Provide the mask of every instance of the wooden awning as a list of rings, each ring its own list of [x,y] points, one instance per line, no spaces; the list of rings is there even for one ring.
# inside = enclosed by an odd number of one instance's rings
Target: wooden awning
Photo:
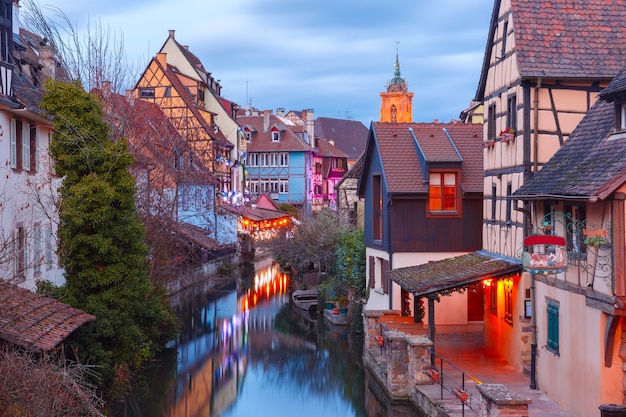
[[[394,269],[387,272],[389,278],[398,284],[405,290],[415,296],[423,296],[464,286],[489,277],[499,277],[518,273],[523,269],[520,261],[489,254],[481,251],[471,253],[415,266]]]
[[[12,344],[34,351],[48,351],[53,349],[69,335],[81,326],[96,319],[94,316],[49,297],[30,291],[0,279],[0,339]]]

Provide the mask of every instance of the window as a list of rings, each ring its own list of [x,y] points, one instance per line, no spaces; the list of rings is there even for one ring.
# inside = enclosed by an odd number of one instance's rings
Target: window
[[[24,123],[22,127],[22,136],[21,140],[22,146],[22,154],[21,152],[22,160],[22,169],[26,171],[30,171],[31,150],[30,133],[30,126],[28,123]]]
[[[0,14],[0,60],[6,62],[12,62],[12,47],[13,41],[11,28],[12,28],[11,22],[12,18],[12,1],[6,0],[2,0],[0,4],[1,9]],[[2,91],[2,94],[11,95],[10,91]]]
[[[140,98],[153,98],[155,97],[155,93],[154,88],[146,87],[148,88],[141,88],[139,91]]]
[[[383,206],[382,197],[382,184],[380,175],[373,175],[372,196],[372,204],[373,210],[372,214],[373,228],[373,236],[372,236],[374,240],[382,240],[382,204]]]
[[[497,186],[494,182],[492,185],[491,204],[491,221],[494,222],[496,221],[497,205]]]
[[[491,140],[495,140],[496,136],[496,107],[495,103],[489,105],[488,110],[487,131],[488,139]]]
[[[586,215],[584,205],[577,205],[570,203],[566,203],[565,206],[567,238],[567,246],[568,254],[574,259],[584,257],[586,253],[586,247],[584,240],[583,231],[585,227]]]
[[[321,174],[322,172],[322,164],[318,162],[319,163],[315,163],[315,174]]]
[[[511,227],[512,221],[512,207],[513,201],[510,197],[512,193],[512,184],[508,182],[507,187],[507,191],[506,212],[506,224]]]
[[[511,279],[507,279],[503,281],[504,285],[504,319],[507,323],[512,324],[512,320],[513,314],[512,316],[513,304],[513,283]]]
[[[282,194],[287,194],[289,190],[288,184],[288,180],[284,179],[280,179],[279,182],[279,193]]]
[[[489,312],[495,315],[497,314],[497,301],[498,283],[495,279],[491,279],[490,281],[489,302]]]
[[[382,259],[381,270],[382,286],[384,295],[385,294],[389,294],[390,288],[390,281],[387,273],[389,270],[389,261],[385,259]]]
[[[287,167],[289,164],[289,153],[285,152],[281,153],[280,154],[280,166],[285,167]]]
[[[626,130],[626,104],[619,104],[617,105],[616,114],[616,130],[621,131],[622,131]]]
[[[43,249],[42,229],[39,223],[35,223],[34,228],[34,237],[33,241],[34,257],[33,262],[34,260],[34,272],[37,276],[41,271],[41,267],[43,260]]]
[[[507,125],[506,127],[510,129],[517,130],[517,110],[516,95],[513,94],[508,97],[507,104]]]
[[[53,268],[53,258],[54,254],[53,239],[53,235],[52,224],[47,224],[44,230],[44,262],[46,265],[48,270]]]
[[[14,242],[14,251],[15,255],[14,262],[14,272],[15,276],[19,278],[23,278],[25,270],[27,256],[26,239],[26,231],[22,225],[18,225],[15,231]]]
[[[431,172],[429,175],[429,214],[457,214],[459,209],[458,198],[458,194],[457,173],[453,172]]]
[[[38,128],[35,126],[31,126],[29,130],[30,135],[29,139],[30,143],[30,172],[37,172],[39,168],[39,157],[38,144],[39,146],[38,139]]]
[[[272,130],[272,142],[279,142],[280,136],[280,132],[275,128],[273,129]]]
[[[11,168],[17,170],[21,170],[22,168],[23,157],[22,134],[22,125],[21,120],[11,119],[10,124],[10,147]]]
[[[164,93],[164,97],[171,97],[171,88],[170,86],[166,86],[165,89]]]
[[[547,299],[547,347],[549,351],[555,354],[559,354],[559,304],[556,300]]]

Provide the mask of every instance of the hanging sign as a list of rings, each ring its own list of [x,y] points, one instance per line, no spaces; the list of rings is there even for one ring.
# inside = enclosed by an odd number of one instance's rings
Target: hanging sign
[[[545,275],[563,272],[567,269],[567,258],[566,241],[564,237],[553,235],[532,235],[524,238],[524,251],[522,257],[522,262],[524,269],[531,273]]]

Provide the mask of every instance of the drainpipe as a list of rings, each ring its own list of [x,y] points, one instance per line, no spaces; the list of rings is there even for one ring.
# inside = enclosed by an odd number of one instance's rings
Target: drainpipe
[[[537,337],[536,314],[535,278],[535,275],[531,273],[530,278],[531,318],[531,358],[530,381],[530,389],[537,389],[536,378]],[[539,115],[539,92],[541,88],[541,78],[538,78],[535,89],[534,112],[534,130],[533,134],[534,146],[534,172],[538,172],[538,149]],[[532,218],[528,219],[529,223],[532,223]]]
[[[387,230],[388,230],[387,237],[387,241],[388,249],[387,249],[389,261],[388,260],[389,271],[393,270],[393,256],[391,234],[391,216],[392,210],[391,211],[392,202],[392,198],[388,195],[389,200],[388,203],[388,213],[387,217],[388,221],[388,225]],[[388,303],[390,311],[393,307],[393,296],[392,283],[389,279],[388,286],[389,295]]]
[[[534,113],[534,130],[533,134],[534,144],[534,168],[533,172],[538,172],[538,148],[539,114],[539,92],[541,88],[541,78],[538,78],[536,87],[535,88]]]

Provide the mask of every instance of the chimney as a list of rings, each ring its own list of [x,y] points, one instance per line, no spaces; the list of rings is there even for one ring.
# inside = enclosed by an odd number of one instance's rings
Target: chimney
[[[175,31],[176,30],[169,30],[169,38],[174,39]]]
[[[277,108],[276,111],[277,116],[284,117],[285,113],[285,109],[283,108]]]
[[[272,115],[272,110],[264,110],[263,113],[263,130],[264,132],[268,131],[269,127],[270,119],[271,113]]]
[[[302,116],[304,123],[305,132],[308,137],[306,140],[311,146],[311,138],[314,138],[314,109],[306,109],[302,111]]]
[[[125,93],[125,97],[127,101],[130,105],[132,107],[134,107],[134,90],[126,90]]]

